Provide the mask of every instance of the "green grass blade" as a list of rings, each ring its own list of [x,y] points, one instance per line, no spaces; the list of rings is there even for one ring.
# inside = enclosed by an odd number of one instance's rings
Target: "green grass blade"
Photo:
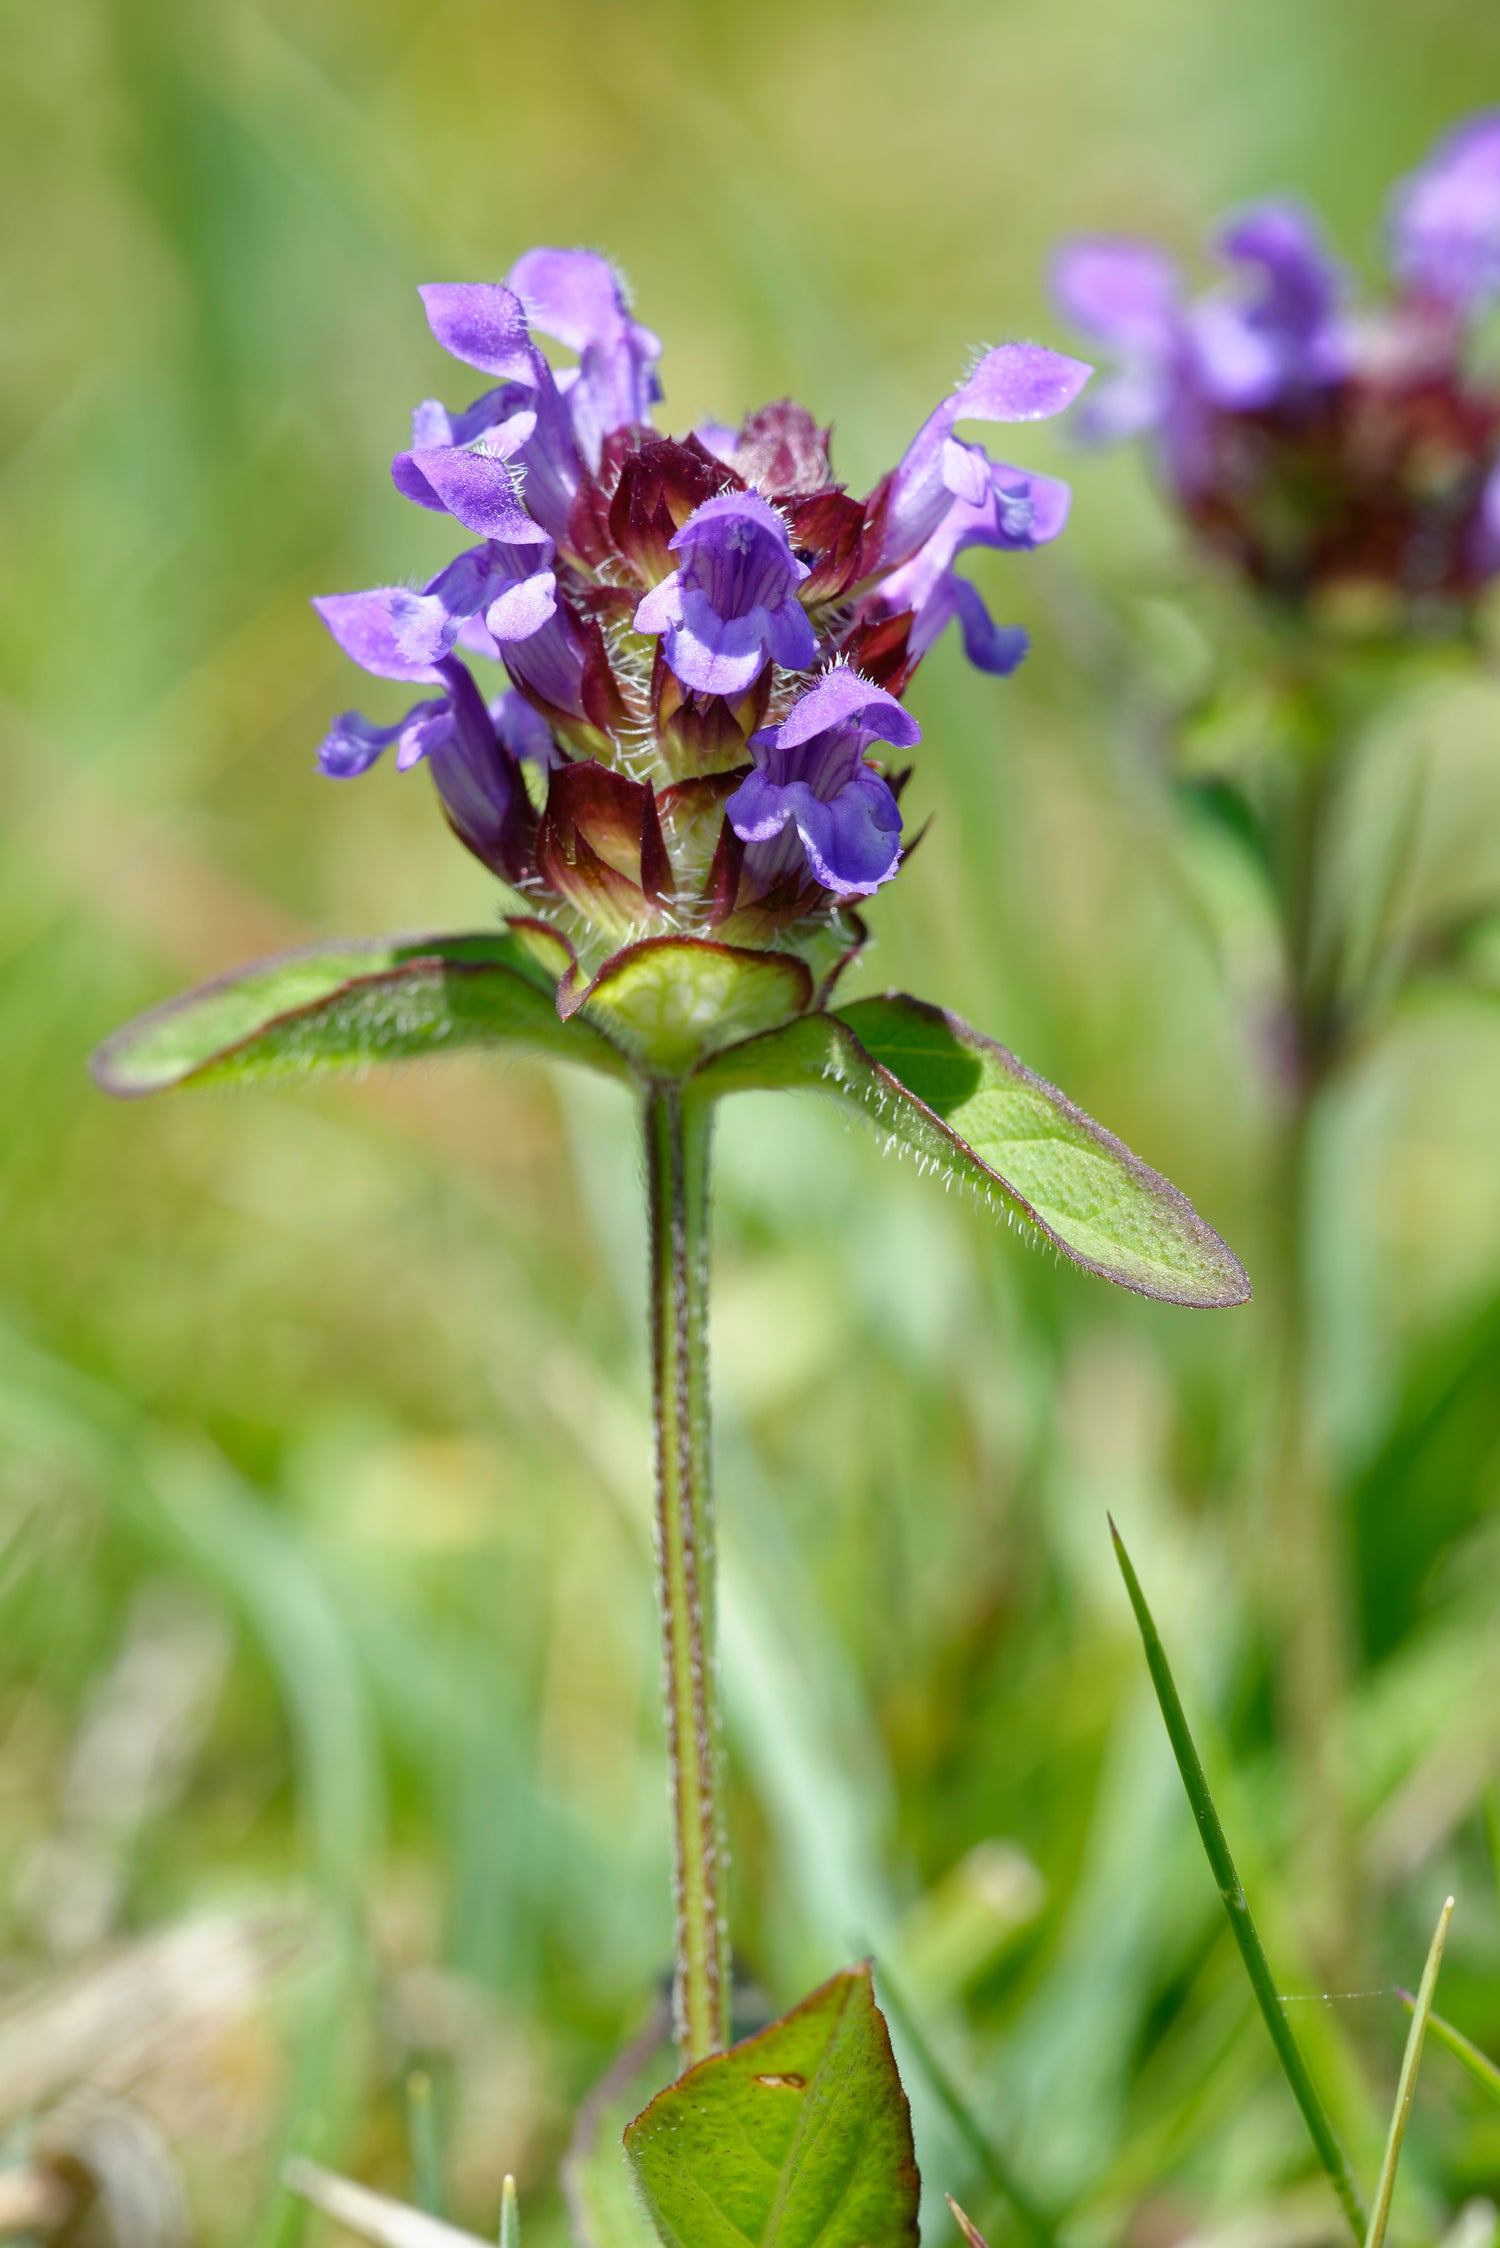
[[[520,2248],[520,2226],[517,2191],[514,2175],[507,2173],[503,2181],[501,2213],[499,2232],[499,2248]]]
[[[1476,2080],[1496,2099],[1500,2101],[1500,2067],[1458,2029],[1434,2012],[1429,2014],[1428,2027],[1430,2034],[1456,2057]],[[1414,2011],[1417,2001],[1411,1992],[1398,1989],[1396,1995],[1409,2011]]]
[[[1385,2150],[1364,2248],[1383,2248],[1398,2161],[1409,2118],[1428,2021],[1455,1899],[1449,1896],[1442,1908],[1429,1950],[1421,1983],[1415,2000]]]
[[[1485,1822],[1491,1862],[1491,1868],[1496,1886],[1497,1906],[1500,1906],[1500,1780],[1492,1780],[1485,1794]]]
[[[1111,1517],[1110,1524],[1116,1555],[1140,1632],[1152,1681],[1190,1805],[1245,1968],[1280,2064],[1299,2107],[1320,2160],[1334,2188],[1357,2241],[1365,2241],[1366,2218],[1360,2193],[1289,2025],[1204,1773],[1160,1637],[1126,1548]]]
[[[407,2116],[414,2199],[417,2206],[429,2215],[442,2216],[439,2151],[432,2080],[425,2070],[414,2069],[407,2078]]]
[[[1037,2248],[1056,2248],[1057,2234],[1055,2221],[1016,2176],[1005,2156],[995,2147],[932,2048],[891,1979],[888,1969],[879,1968],[879,1985],[887,2014],[895,2022],[931,2089],[993,2188],[1011,2207]],[[962,2225],[968,2223],[953,2204]]]

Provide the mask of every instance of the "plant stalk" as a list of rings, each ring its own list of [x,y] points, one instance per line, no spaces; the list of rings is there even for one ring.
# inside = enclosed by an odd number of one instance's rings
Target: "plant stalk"
[[[710,1106],[671,1086],[655,1086],[645,1096],[643,1118],[650,1224],[650,1310],[656,1450],[656,1558],[663,1641],[663,1679],[673,1836],[676,1945],[674,2024],[684,2069],[722,2048],[729,2039],[730,1964],[725,1893],[728,1860],[723,1794],[722,1728],[716,1633],[715,1543],[709,1456],[708,1334]]]
[[[1281,881],[1291,1080],[1277,1167],[1276,1295],[1280,1330],[1274,1393],[1275,1425],[1270,1526],[1282,1657],[1282,1708],[1305,1844],[1300,1888],[1310,1907],[1308,1935],[1321,1972],[1333,1982],[1352,1976],[1359,1929],[1357,1882],[1345,1780],[1335,1731],[1350,1669],[1346,1542],[1337,1483],[1316,1424],[1311,1382],[1315,1317],[1310,1166],[1325,1091],[1342,1057],[1344,1039],[1337,985],[1337,955],[1320,920],[1329,810],[1341,773],[1344,746],[1334,721],[1325,717],[1326,734],[1297,776],[1283,838]]]

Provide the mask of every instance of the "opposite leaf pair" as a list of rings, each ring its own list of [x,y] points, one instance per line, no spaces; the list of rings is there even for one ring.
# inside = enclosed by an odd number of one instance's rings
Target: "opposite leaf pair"
[[[813,992],[787,993],[787,978],[807,975],[801,961],[697,941],[656,939],[626,949],[609,977],[567,1021],[560,1020],[553,981],[516,933],[387,940],[320,947],[251,966],[138,1019],[101,1048],[94,1071],[103,1090],[127,1098],[192,1084],[241,1083],[352,1068],[468,1047],[512,1050],[577,1061],[630,1084],[680,1083],[687,1099],[710,1102],[731,1091],[819,1090],[875,1126],[887,1144],[1045,1238],[1084,1269],[1146,1296],[1203,1309],[1235,1305],[1251,1293],[1242,1265],[1175,1187],[1006,1050],[949,1014],[900,993],[864,999],[833,1012],[807,1008]]]

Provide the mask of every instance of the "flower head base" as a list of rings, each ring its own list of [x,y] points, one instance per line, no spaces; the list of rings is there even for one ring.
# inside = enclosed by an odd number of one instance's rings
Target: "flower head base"
[[[335,722],[319,754],[324,773],[348,779],[394,746],[398,766],[427,763],[454,832],[522,898],[517,928],[566,971],[559,1003],[571,1011],[622,945],[666,939],[792,952],[812,964],[840,961],[859,937],[849,907],[891,879],[901,860],[899,785],[880,770],[879,753],[915,747],[920,730],[899,701],[922,656],[953,620],[973,661],[998,675],[1021,660],[1026,635],[996,625],[955,562],[972,545],[1023,552],[1054,539],[1067,519],[1067,487],[995,461],[956,432],[963,421],[1034,421],[1069,405],[1090,372],[1082,363],[1025,343],[991,349],[921,428],[898,466],[861,500],[833,480],[827,432],[791,400],[675,440],[651,427],[660,343],[633,318],[613,269],[590,253],[540,248],[520,259],[504,284],[434,284],[421,292],[434,337],[493,385],[461,411],[426,401],[391,475],[414,505],[450,516],[474,542],[425,584],[328,597],[315,604],[341,648],[375,676],[423,684],[429,692],[403,716],[381,725],[350,711]],[[504,664],[511,690],[488,700],[467,667],[470,658]],[[576,354],[576,366],[553,368],[533,332]]]
[[[1172,262],[1147,242],[1105,237],[1066,245],[1053,266],[1059,307],[1115,354],[1116,366],[1082,409],[1081,434],[1099,441],[1150,432],[1167,486],[1197,533],[1275,603],[1323,615],[1357,615],[1391,626],[1452,631],[1500,565],[1499,396],[1471,373],[1467,346],[1473,317],[1500,292],[1500,111],[1460,127],[1391,198],[1390,252],[1396,295],[1370,312],[1350,307],[1344,280],[1307,214],[1287,201],[1267,201],[1242,212],[1221,230],[1215,246],[1231,272],[1227,285],[1189,303]]]

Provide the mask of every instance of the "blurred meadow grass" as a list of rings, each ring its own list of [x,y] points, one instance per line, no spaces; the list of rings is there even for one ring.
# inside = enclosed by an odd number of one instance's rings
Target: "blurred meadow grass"
[[[405,2076],[432,2069],[451,2211],[487,2231],[511,2168],[540,2248],[562,2237],[555,2174],[571,2107],[638,2022],[669,1955],[635,1141],[624,1098],[559,1072],[454,1063],[362,1084],[111,1109],[85,1083],[85,1054],[122,1017],[185,983],[302,937],[486,924],[495,902],[415,776],[335,788],[311,771],[327,715],[365,692],[307,611],[310,594],[416,572],[446,544],[385,479],[415,399],[468,395],[424,331],[416,282],[499,274],[532,241],[584,242],[617,256],[665,345],[670,427],[791,392],[835,424],[835,464],[867,488],[981,341],[1061,334],[1042,292],[1047,246],[1068,228],[1140,226],[1189,249],[1226,203],[1276,187],[1307,193],[1366,269],[1385,183],[1500,80],[1500,16],[1481,0],[1015,2],[482,6],[479,0],[72,0],[9,14],[0,156],[11,226],[1,338],[0,941],[0,1865],[0,2130],[81,2074],[125,2085],[167,2129],[210,2243],[291,2238],[270,2182],[284,2142],[405,2193]],[[1053,1263],[808,1105],[749,1097],[722,1114],[715,1345],[739,1952],[769,2005],[873,1945],[989,2133],[1077,2241],[1322,2240],[1334,2226],[1200,1860],[1104,1531],[1112,1508],[1150,1586],[1284,1990],[1314,1992],[1267,1666],[1263,1458],[1269,1306],[1203,1319],[1122,1298]],[[1173,811],[1161,778],[1161,709],[1204,661],[1170,527],[1135,459],[1075,460],[1050,429],[1016,433],[1020,460],[1075,477],[1074,526],[1056,551],[974,573],[1037,645],[1016,681],[997,686],[940,650],[914,695],[925,736],[908,807],[933,828],[876,921],[863,982],[938,997],[1006,1041],[1176,1180],[1255,1268],[1270,1231],[1270,1101],[1252,1058],[1270,939],[1235,864]],[[1292,2009],[1356,2167],[1371,2181],[1428,1930],[1447,1891],[1459,1898],[1439,2007],[1492,2055],[1500,2048],[1500,1888],[1481,1808],[1500,1761],[1500,1011],[1431,998],[1349,1082],[1320,1147],[1318,1393],[1345,1489],[1353,1686],[1335,1726],[1359,1815],[1359,1992]],[[1352,882],[1378,858],[1420,766],[1422,894],[1465,901],[1500,884],[1500,691],[1436,683],[1391,710],[1349,845]],[[1433,2240],[1475,2196],[1500,2196],[1500,2108],[1431,2047],[1396,2201],[1396,2238]],[[206,1928],[213,1960],[131,2054],[49,2052],[33,2008],[137,1946]],[[918,2069],[910,2074],[936,2238],[946,2186],[1000,2239],[1011,2222]]]

